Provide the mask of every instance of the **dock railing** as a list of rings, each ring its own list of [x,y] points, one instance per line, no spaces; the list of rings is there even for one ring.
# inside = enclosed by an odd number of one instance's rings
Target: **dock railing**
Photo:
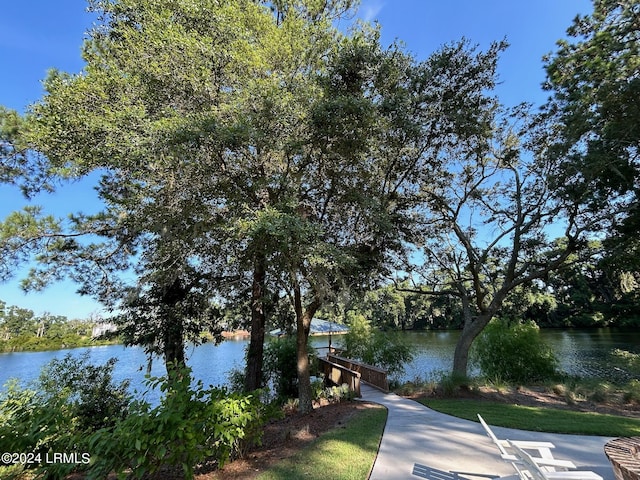
[[[327,362],[339,365],[349,370],[360,374],[360,380],[369,384],[385,392],[389,392],[389,387],[386,370],[370,365],[343,357],[329,353],[326,358]]]
[[[357,397],[361,397],[360,384],[361,374],[342,365],[320,357],[318,359],[320,368],[324,376],[326,383],[330,383],[338,386],[344,384],[348,385],[349,389],[354,392]]]

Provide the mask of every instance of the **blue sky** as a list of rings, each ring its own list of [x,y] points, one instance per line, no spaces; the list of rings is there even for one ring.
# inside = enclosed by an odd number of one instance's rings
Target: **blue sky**
[[[418,59],[424,59],[441,45],[464,38],[484,49],[492,42],[505,38],[512,45],[501,57],[499,72],[501,83],[497,92],[504,104],[513,105],[525,101],[542,104],[548,95],[539,87],[544,79],[542,56],[554,50],[556,41],[562,37],[576,15],[590,13],[593,7],[588,0],[362,0],[358,14],[360,18],[381,23],[383,44],[389,44],[398,38]],[[0,18],[0,104],[22,112],[42,95],[41,82],[49,68],[75,73],[82,70],[81,43],[94,18],[86,11],[87,3],[83,0],[23,0],[3,2]],[[24,294],[19,287],[19,271],[16,280],[0,285],[0,301],[34,310],[38,314],[46,312],[71,318],[82,318],[101,310],[100,305],[75,293],[76,286],[65,282],[52,286],[40,293]],[[97,209],[94,193],[88,181],[68,186],[53,195],[41,196],[35,200],[53,214],[64,215],[70,211]],[[27,204],[18,191],[5,185],[0,185],[0,219],[10,212]]]

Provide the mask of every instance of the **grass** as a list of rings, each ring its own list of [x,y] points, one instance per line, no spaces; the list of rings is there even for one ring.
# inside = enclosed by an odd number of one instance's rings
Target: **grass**
[[[420,401],[434,410],[454,416],[478,422],[477,414],[481,415],[488,424],[492,425],[532,431],[618,437],[640,435],[640,419],[611,415],[549,408],[531,407],[494,402],[463,399],[435,399],[427,398]]]
[[[259,480],[325,480],[329,478],[336,480],[360,480],[368,476],[375,460],[386,420],[387,412],[385,408],[379,406],[359,412],[346,423],[344,428],[334,429],[321,436],[294,456],[279,463],[256,478]]]

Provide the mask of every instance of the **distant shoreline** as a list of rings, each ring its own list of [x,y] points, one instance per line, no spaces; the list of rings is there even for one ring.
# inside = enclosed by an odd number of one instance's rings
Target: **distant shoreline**
[[[250,336],[250,332],[246,330],[242,329],[238,330],[228,331],[223,331],[221,334],[224,339],[230,339],[249,338]]]
[[[53,344],[47,342],[37,343],[29,343],[26,345],[2,345],[0,341],[0,354],[19,353],[31,353],[48,351],[52,351],[99,346],[122,344],[117,340],[83,340],[85,341],[67,343]]]

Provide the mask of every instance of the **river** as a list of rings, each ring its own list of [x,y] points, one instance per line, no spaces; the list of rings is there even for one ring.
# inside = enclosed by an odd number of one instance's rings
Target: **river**
[[[608,359],[611,351],[617,348],[640,354],[640,332],[609,329],[591,330],[543,330],[542,335],[557,355],[562,370],[573,375],[614,379],[624,379],[623,372],[611,365]],[[69,353],[76,357],[89,350],[91,363],[101,364],[113,357],[118,359],[114,372],[116,380],[130,379],[132,391],[142,392],[144,388],[143,381],[147,366],[147,361],[142,348],[113,345],[40,352],[24,352],[0,354],[0,385],[4,385],[9,378],[15,377],[26,383],[38,377],[41,367],[54,358],[60,358]],[[414,361],[407,366],[402,380],[411,380],[416,378],[429,379],[441,372],[450,371],[455,343],[459,335],[459,331],[399,332],[405,340],[415,348],[416,354]],[[242,369],[246,340],[227,340],[218,345],[208,344],[188,348],[187,353],[195,378],[201,380],[206,385],[227,385],[228,374],[232,368]],[[310,337],[313,347],[327,347],[330,339],[325,336]],[[152,375],[160,376],[164,373],[162,362],[157,360],[152,363]],[[333,336],[332,344],[339,346],[340,342],[339,336]]]

